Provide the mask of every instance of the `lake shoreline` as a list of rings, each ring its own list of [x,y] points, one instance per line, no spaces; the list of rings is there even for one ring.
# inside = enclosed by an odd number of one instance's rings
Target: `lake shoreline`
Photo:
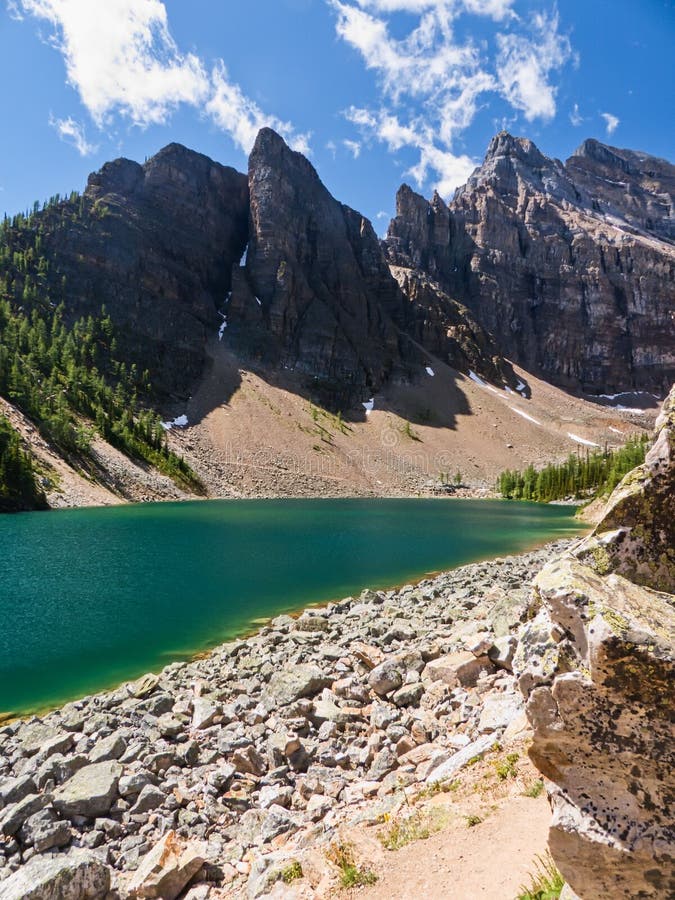
[[[39,853],[60,853],[73,846],[103,856],[121,885],[131,878],[142,857],[171,829],[183,840],[206,842],[206,876],[234,886],[251,878],[253,852],[265,859],[280,843],[299,854],[303,840],[320,840],[315,823],[329,836],[349,818],[372,807],[381,810],[399,796],[398,781],[422,788],[434,772],[468,747],[473,758],[487,752],[523,714],[512,666],[518,628],[531,614],[530,580],[553,554],[564,552],[575,539],[562,539],[523,553],[465,565],[392,590],[364,590],[360,596],[305,609],[300,614],[275,616],[251,635],[219,645],[201,658],[168,664],[160,673],[69,703],[47,714],[0,724],[0,799],[0,829],[10,824],[9,852],[0,858],[0,880]],[[92,801],[87,772],[108,778],[110,788],[103,800]],[[48,837],[36,840],[31,823],[36,815]],[[63,804],[61,797],[76,792],[76,800]]]
[[[223,623],[212,626],[208,634],[198,636],[194,644],[177,644],[173,649],[169,643],[166,650],[155,653],[153,662],[124,667],[121,663],[106,676],[94,671],[83,691],[67,689],[59,696],[54,693],[43,700],[17,708],[0,707],[0,722],[25,718],[34,715],[42,715],[80,698],[114,690],[125,682],[133,680],[150,671],[155,672],[173,662],[189,662],[206,657],[225,642],[252,637],[273,618],[278,615],[298,616],[304,608],[320,609],[340,601],[345,594],[340,589],[329,595],[317,585],[316,593],[309,593],[275,604],[275,609],[262,615],[255,608],[248,617],[237,616],[237,622],[227,623],[227,608],[223,609]],[[359,591],[367,588],[377,590],[396,591],[406,584],[436,577],[461,565],[488,561],[506,550],[515,553],[524,553],[536,549],[553,538],[550,527],[548,535],[538,536],[533,532],[526,541],[513,542],[499,551],[478,546],[460,551],[460,560],[446,563],[435,560],[436,565],[407,566],[396,574],[386,575],[380,573],[378,577],[369,578],[366,574],[347,589]],[[505,500],[503,509],[527,508],[533,504],[520,504]],[[570,525],[580,537],[585,526],[570,521]],[[138,510],[143,513],[151,511],[147,505],[137,504]],[[297,503],[312,505],[314,501],[298,499]],[[448,547],[448,556],[456,555],[457,551]],[[546,534],[546,521],[542,521],[542,528]],[[253,504],[266,501],[249,501]],[[175,506],[182,507],[184,503],[180,502]],[[381,498],[384,503],[391,498]],[[345,505],[353,502],[345,499]],[[79,511],[70,510],[76,515]]]

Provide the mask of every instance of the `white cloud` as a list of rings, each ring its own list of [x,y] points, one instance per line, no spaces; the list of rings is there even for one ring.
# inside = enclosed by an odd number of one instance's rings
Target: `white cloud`
[[[572,125],[576,127],[580,126],[585,120],[583,116],[580,114],[579,107],[578,103],[575,103],[572,111],[569,115],[569,118]]]
[[[559,34],[557,13],[550,18],[544,15],[535,15],[534,20],[534,37],[513,33],[497,35],[498,48],[497,71],[501,92],[513,107],[523,112],[528,122],[538,118],[549,120],[556,114],[555,95],[556,89],[549,81],[550,72],[561,67],[572,55],[569,39]]]
[[[306,154],[309,154],[309,135],[296,133],[291,123],[282,121],[273,116],[265,114],[256,103],[244,95],[239,85],[230,82],[224,65],[221,60],[212,72],[213,91],[203,109],[222,130],[229,132],[233,139],[245,152],[249,152],[261,127],[271,127],[284,137],[293,149]]]
[[[512,8],[514,0],[356,0],[359,6],[365,9],[370,9],[378,13],[391,13],[402,12],[416,14],[421,14],[430,10],[451,13],[463,10],[467,12],[500,20],[513,15]]]
[[[620,123],[620,119],[616,116],[608,112],[600,113],[606,124],[606,132],[608,136],[612,135]]]
[[[361,152],[361,146],[360,142],[347,139],[344,139],[342,143],[349,152],[353,155],[354,159],[358,158]]]
[[[46,21],[54,28],[50,41],[64,56],[68,83],[78,92],[81,101],[99,128],[107,127],[117,114],[141,127],[166,123],[179,105],[185,104],[203,111],[245,151],[250,149],[258,129],[264,125],[276,128],[298,149],[307,150],[307,136],[296,134],[291,124],[266,114],[234,83],[229,81],[224,63],[220,60],[211,69],[195,53],[182,53],[170,32],[166,8],[162,0],[106,0],[100,3],[89,0],[12,0],[16,15],[29,15]]]
[[[525,24],[513,12],[513,0],[325,0],[336,13],[336,33],[360,55],[366,68],[377,74],[380,97],[377,107],[369,109],[350,107],[345,114],[365,138],[383,141],[392,153],[407,147],[418,151],[418,162],[407,172],[421,185],[431,179],[440,193],[447,194],[465,179],[475,166],[475,161],[454,149],[458,138],[471,124],[490,94],[499,94],[529,121],[550,118],[556,113],[555,89],[550,76],[573,56],[568,38],[560,33],[557,15],[536,14]],[[460,40],[455,33],[455,20],[468,14],[493,20],[493,37],[498,52],[490,59],[488,40],[478,44],[470,38]],[[395,37],[391,16],[396,13],[408,13],[414,24],[400,37],[401,20],[397,19]]]
[[[206,100],[209,90],[209,78],[200,60],[192,54],[182,55],[169,32],[165,5],[159,0],[107,0],[103,3],[93,3],[89,0],[21,0],[22,12],[48,21],[54,28],[52,42],[64,56],[68,82],[79,94],[81,101],[99,127],[104,126],[115,111],[142,126],[164,122],[181,102],[196,105]]]
[[[72,118],[60,119],[50,116],[49,123],[57,132],[60,138],[75,147],[81,156],[86,156],[96,152],[99,147],[87,142],[85,129],[83,125]]]
[[[431,183],[442,195],[447,196],[460,184],[464,183],[475,167],[477,162],[466,155],[456,155],[435,145],[435,129],[420,118],[408,124],[403,124],[396,116],[384,108],[375,113],[369,110],[352,107],[345,111],[346,118],[359,127],[362,133],[384,142],[391,152],[396,152],[404,148],[413,148],[419,152],[419,161],[404,173],[411,176],[419,186],[428,181],[430,171],[436,174]]]
[[[377,220],[381,219],[385,219],[389,217],[389,213],[385,211],[378,211],[376,215]]]

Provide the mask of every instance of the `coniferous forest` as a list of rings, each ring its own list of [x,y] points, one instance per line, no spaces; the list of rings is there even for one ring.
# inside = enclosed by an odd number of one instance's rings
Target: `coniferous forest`
[[[67,293],[67,283],[50,275],[48,261],[40,254],[42,230],[50,215],[91,215],[74,194],[65,206],[57,196],[42,210],[3,221],[0,230],[0,394],[32,420],[44,438],[72,461],[86,461],[93,437],[96,433],[130,457],[151,465],[177,482],[198,490],[199,482],[183,459],[169,450],[164,429],[157,414],[139,404],[139,395],[151,396],[148,374],[118,358],[115,328],[106,311],[67,323],[63,301]],[[8,423],[4,428],[3,457],[10,473],[21,471],[21,504],[12,496],[13,482],[7,472],[0,483],[0,502],[7,508],[27,508],[29,494],[24,489],[32,477],[26,455],[17,450],[18,436],[12,438]]]
[[[46,498],[38,483],[30,455],[22,449],[20,437],[4,416],[0,416],[0,512],[46,508]]]
[[[504,498],[542,502],[569,499],[584,500],[596,495],[606,497],[629,471],[643,462],[649,440],[647,434],[631,439],[622,447],[616,450],[592,451],[586,450],[585,454],[571,454],[565,462],[558,464],[550,464],[538,470],[532,465],[523,471],[506,470],[499,475],[496,487]]]

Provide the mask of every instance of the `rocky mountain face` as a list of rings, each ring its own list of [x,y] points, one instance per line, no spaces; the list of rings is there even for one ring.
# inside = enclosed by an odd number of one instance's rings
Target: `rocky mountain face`
[[[673,285],[675,270],[675,166],[644,154],[609,147],[588,139],[566,163],[545,157],[532,142],[501,132],[491,142],[485,160],[448,206],[436,193],[429,202],[404,185],[397,194],[397,210],[384,245],[391,264],[426,271],[448,295],[466,305],[485,329],[497,337],[502,354],[562,388],[594,393],[615,392],[636,389],[667,391],[675,376],[675,315]]]
[[[555,861],[573,890],[582,898],[609,896],[656,898],[672,895],[675,835],[669,813],[675,801],[675,781],[673,777],[675,641],[675,489],[675,391],[673,387],[657,425],[656,439],[643,464],[627,476],[611,496],[604,519],[580,546],[547,565],[535,579],[535,593],[542,607],[522,635],[514,663],[535,735],[530,757],[551,783],[552,819],[549,842]]]
[[[85,193],[34,214],[27,228],[40,232],[40,251],[46,261],[48,295],[40,301],[64,302],[68,319],[99,314],[104,305],[116,325],[121,354],[141,370],[147,369],[159,398],[185,397],[205,368],[207,339],[218,333],[245,363],[269,372],[293,371],[302,390],[333,408],[346,409],[367,399],[390,378],[413,379],[424,371],[430,353],[459,368],[470,366],[495,381],[513,379],[491,338],[474,318],[424,277],[406,294],[392,273],[370,221],[332,197],[307,159],[291,150],[273,130],[262,129],[251,152],[248,177],[174,143],[143,164],[117,159],[90,176]],[[26,286],[21,271],[12,272],[13,295],[19,297]]]
[[[248,353],[304,375],[319,394],[326,395],[329,402],[350,402],[360,393],[362,400],[381,385],[406,358],[405,341],[397,326],[403,319],[405,301],[390,273],[369,220],[333,199],[306,158],[290,149],[272,129],[261,130],[250,157],[248,179],[250,195],[249,236],[245,267],[235,274],[232,296],[227,308],[228,328]]]
[[[230,289],[231,267],[240,257],[246,242],[248,207],[247,181],[244,175],[173,143],[142,165],[125,159],[117,159],[90,176],[81,204],[81,214],[63,215],[54,222],[52,209],[38,217],[43,234],[42,249],[49,263],[52,283],[59,285],[65,280],[63,297],[69,317],[98,313],[104,304],[118,327],[118,340],[129,359],[151,373],[153,383],[162,394],[185,390],[188,383],[202,372],[206,334],[218,325],[217,307]]]
[[[234,273],[232,295],[227,307],[228,334],[243,353],[299,373],[307,379],[308,390],[330,406],[341,407],[367,398],[391,378],[412,379],[422,371],[430,353],[465,372],[469,366],[500,383],[512,376],[492,340],[479,323],[424,275],[410,272],[401,281],[391,272],[371,223],[356,211],[333,199],[306,158],[290,149],[273,130],[261,130],[249,160],[249,240],[244,266]]]
[[[437,194],[429,203],[404,185],[397,195],[397,215],[383,244],[368,220],[332,197],[307,159],[289,149],[274,131],[262,129],[250,156],[248,177],[173,143],[142,165],[120,158],[91,175],[84,195],[36,213],[27,227],[39,233],[46,270],[35,269],[32,290],[46,279],[48,293],[41,302],[64,302],[68,318],[98,313],[105,304],[117,328],[121,355],[147,371],[159,397],[186,397],[207,365],[207,341],[218,333],[243,362],[267,373],[294,372],[298,389],[337,410],[358,406],[390,380],[414,381],[434,359],[466,372],[472,369],[497,385],[516,383],[507,358],[563,387],[591,392],[664,388],[675,375],[675,316],[672,287],[675,258],[673,204],[674,168],[665,161],[587,141],[566,164],[545,158],[531,142],[502,133],[492,141],[485,161],[448,207]],[[21,299],[27,281],[19,268],[11,274],[13,297]]]

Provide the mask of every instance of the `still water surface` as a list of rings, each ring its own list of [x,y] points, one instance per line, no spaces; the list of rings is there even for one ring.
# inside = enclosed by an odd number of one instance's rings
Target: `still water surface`
[[[580,531],[573,508],[498,501],[356,499],[352,500],[260,500],[163,503],[0,516],[0,712],[24,711],[73,699],[135,677],[244,632],[256,619],[353,594],[366,587],[386,587],[471,561],[515,553],[556,537],[572,535]]]

